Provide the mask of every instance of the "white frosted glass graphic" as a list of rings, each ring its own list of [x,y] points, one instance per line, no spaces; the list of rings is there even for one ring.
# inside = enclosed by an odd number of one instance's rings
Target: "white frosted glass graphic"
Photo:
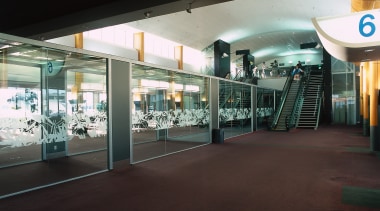
[[[0,118],[0,145],[5,146],[3,149],[17,147],[26,146],[34,144],[51,143],[56,142],[70,141],[76,136],[81,139],[89,138],[86,135],[87,133],[90,138],[105,136],[107,132],[107,118],[105,112],[99,112],[91,116],[83,114],[79,115],[56,117],[47,117],[43,115],[35,115],[28,117],[4,117]]]
[[[204,126],[209,124],[209,111],[201,109],[186,109],[182,111],[181,110],[159,111],[152,111],[145,114],[141,111],[137,111],[132,114],[132,123],[133,127],[132,130],[139,132],[145,129],[153,129],[155,130],[166,129],[174,127],[199,126]]]
[[[252,115],[250,109],[246,108],[237,108],[231,109],[233,108],[230,108],[226,109],[220,109],[219,112],[219,118],[221,122],[236,120],[241,120],[250,118]]]

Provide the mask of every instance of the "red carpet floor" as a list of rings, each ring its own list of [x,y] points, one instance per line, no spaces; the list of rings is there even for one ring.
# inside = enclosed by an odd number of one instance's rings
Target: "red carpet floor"
[[[296,129],[289,132],[280,132],[260,131],[226,140],[223,144],[212,144],[133,165],[126,162],[117,163],[114,170],[77,180],[7,198],[0,200],[0,210],[66,210],[104,210],[159,211],[163,210],[188,211],[251,211],[256,210],[265,211],[269,210],[332,211],[347,211],[380,210],[377,204],[365,203],[361,205],[350,203],[354,200],[343,200],[343,187],[359,187],[370,190],[375,190],[374,198],[380,188],[380,160],[377,153],[369,151],[369,137],[362,136],[362,128],[354,126],[321,126],[318,130]]]

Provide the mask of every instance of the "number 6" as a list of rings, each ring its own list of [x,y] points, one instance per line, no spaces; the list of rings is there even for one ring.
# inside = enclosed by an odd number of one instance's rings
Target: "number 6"
[[[372,20],[376,18],[371,14],[366,14],[360,19],[359,26],[359,31],[361,35],[365,37],[369,37],[373,35],[374,34],[376,29],[375,25],[371,22],[370,21],[364,22],[366,18],[370,18]],[[366,26],[370,27],[370,31],[369,32],[365,32],[364,29]]]

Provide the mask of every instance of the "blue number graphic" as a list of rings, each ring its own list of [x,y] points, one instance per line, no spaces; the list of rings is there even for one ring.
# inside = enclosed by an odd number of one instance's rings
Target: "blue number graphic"
[[[361,35],[365,37],[369,37],[373,35],[375,33],[376,29],[376,28],[373,22],[367,21],[365,20],[368,18],[370,18],[372,20],[376,18],[371,14],[366,14],[360,19],[359,26],[359,31]],[[365,32],[364,29],[365,27],[369,27],[370,29],[370,31],[369,32]]]
[[[49,74],[50,73],[54,72],[53,71],[53,66],[51,62],[49,61],[47,64]]]

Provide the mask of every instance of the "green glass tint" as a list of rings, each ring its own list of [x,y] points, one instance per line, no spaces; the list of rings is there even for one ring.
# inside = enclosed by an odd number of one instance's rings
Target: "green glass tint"
[[[195,147],[210,142],[209,137],[209,99],[208,95],[209,89],[209,78],[178,72],[134,64],[132,68],[132,136],[133,161],[136,162]]]
[[[261,88],[257,88],[257,108],[256,112],[257,118],[257,128],[260,129],[266,129],[268,128],[272,118],[274,114],[276,99],[274,90],[270,89]]]
[[[0,78],[0,167],[2,175],[8,179],[1,182],[0,196],[89,174],[107,169],[107,120],[106,59],[98,57],[15,42],[0,40],[0,53],[1,57]],[[16,176],[11,176],[12,172],[21,172]]]
[[[230,81],[219,81],[219,127],[224,129],[224,138],[228,138],[246,133],[251,132],[251,121],[252,113],[251,106],[252,102],[251,91],[251,86],[245,85],[238,83]]]

